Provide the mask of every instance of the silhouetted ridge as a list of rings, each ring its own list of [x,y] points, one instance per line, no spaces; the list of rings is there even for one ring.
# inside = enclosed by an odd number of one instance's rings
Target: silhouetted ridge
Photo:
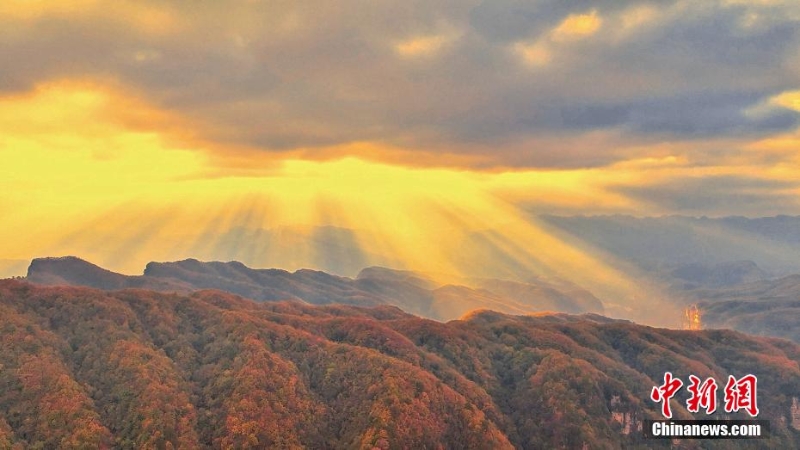
[[[128,287],[127,277],[107,270],[74,256],[66,256],[62,257],[55,257],[39,258],[32,260],[27,273],[27,279],[35,283],[53,285],[64,284],[85,285],[105,289],[119,289]]]
[[[363,280],[367,279],[387,281],[400,282],[411,284],[424,289],[433,289],[437,286],[435,282],[420,274],[412,271],[399,270],[373,266],[364,269],[359,272],[356,278],[358,280]]]
[[[120,274],[107,270],[89,262],[73,256],[38,258],[31,261],[26,279],[31,282],[46,285],[64,285],[85,286],[108,290],[131,288],[149,289],[167,292],[189,292],[195,289],[179,279],[141,276],[131,276]]]
[[[501,288],[511,283],[498,280],[483,280],[492,286],[482,286],[478,289],[464,286],[440,286],[423,275],[414,272],[372,267],[362,270],[356,279],[338,276],[315,270],[301,269],[293,272],[277,269],[252,269],[239,262],[203,262],[193,259],[171,262],[149,262],[142,276],[127,276],[111,272],[76,258],[65,260],[35,260],[31,267],[29,281],[50,285],[66,284],[92,287],[109,290],[128,288],[141,288],[170,292],[189,292],[204,289],[216,289],[260,301],[300,300],[313,304],[343,304],[369,306],[394,305],[411,313],[440,320],[454,319],[475,308],[485,307],[508,313],[519,314],[545,310],[553,310],[577,313],[584,312],[603,312],[603,306],[592,294],[569,283],[552,284],[542,281],[514,284],[515,290]]]

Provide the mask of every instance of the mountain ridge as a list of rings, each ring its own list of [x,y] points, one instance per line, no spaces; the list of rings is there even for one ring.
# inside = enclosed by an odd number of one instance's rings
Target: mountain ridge
[[[395,305],[411,313],[439,320],[453,319],[488,302],[494,309],[517,314],[539,311],[552,310],[575,313],[590,312],[603,312],[603,303],[589,292],[566,282],[558,284],[537,280],[533,284],[498,280],[482,280],[476,287],[460,286],[457,295],[453,295],[454,288],[439,284],[421,274],[378,267],[366,267],[354,279],[303,268],[294,272],[279,269],[252,269],[239,262],[203,262],[193,259],[165,263],[149,262],[142,275],[133,276],[114,273],[76,257],[67,257],[34,259],[31,263],[26,279],[35,283],[47,285],[70,284],[109,290],[128,288],[141,288],[165,292],[186,293],[203,289],[216,289],[260,301],[300,300],[314,304],[338,303],[365,306],[388,304]],[[494,291],[487,284],[495,283]],[[513,285],[514,289],[500,288]]]
[[[541,215],[537,218],[552,231],[568,241],[595,254],[599,251],[649,270],[662,265],[683,264],[717,264],[743,260],[752,260],[772,276],[779,276],[800,272],[800,216],[779,216],[752,218],[737,216],[725,216],[717,218],[672,215],[656,217],[640,217],[618,214],[614,215],[570,216]]]

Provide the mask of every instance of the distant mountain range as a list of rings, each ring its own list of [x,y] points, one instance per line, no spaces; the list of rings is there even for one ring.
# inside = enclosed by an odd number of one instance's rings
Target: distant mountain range
[[[508,272],[509,278],[462,278],[448,286],[423,274],[375,267],[365,269],[352,279],[314,270],[287,271],[272,269],[251,269],[240,263],[203,262],[188,260],[170,263],[149,263],[142,276],[127,276],[105,270],[75,258],[35,259],[29,267],[28,280],[41,284],[90,286],[105,289],[139,288],[168,292],[188,293],[200,289],[218,289],[262,301],[297,299],[314,304],[395,305],[410,313],[439,320],[455,319],[475,308],[487,308],[511,314],[525,314],[538,311],[557,311],[573,313],[595,312],[669,326],[677,326],[680,307],[695,303],[701,304],[706,326],[728,328],[755,334],[784,337],[800,342],[800,332],[795,324],[800,323],[800,285],[792,275],[800,273],[800,217],[782,216],[752,219],[740,217],[700,218],[677,216],[642,218],[618,215],[612,216],[538,217],[544,229],[622,273],[642,288],[642,295],[635,298],[616,298],[605,292],[597,293],[560,279],[538,277],[534,274],[496,268],[495,272]],[[0,266],[20,271],[23,264],[17,260],[8,260]],[[351,259],[348,266],[367,259]],[[331,234],[319,233],[320,239]]]
[[[414,314],[439,320],[455,319],[476,308],[485,308],[513,314],[524,314],[540,311],[558,311],[572,313],[603,313],[603,304],[589,292],[563,280],[546,281],[540,278],[530,283],[492,279],[476,279],[470,281],[471,286],[455,285],[440,285],[423,275],[412,272],[376,267],[366,268],[354,279],[311,270],[288,271],[276,269],[251,269],[238,262],[201,262],[193,259],[166,263],[148,263],[142,276],[129,276],[112,272],[75,257],[35,259],[31,262],[26,279],[37,284],[86,286],[107,290],[135,288],[167,292],[187,293],[203,289],[217,289],[259,301],[301,300],[313,304],[343,304],[365,306],[392,305]]]
[[[766,280],[744,284],[724,289],[710,290],[700,290],[693,293],[701,309],[707,327],[729,328],[757,335],[787,338],[800,343],[800,275],[793,275],[773,280]]]
[[[564,239],[594,254],[602,253],[619,260],[633,263],[646,270],[659,270],[665,267],[692,264],[709,266],[739,261],[751,261],[772,276],[786,275],[800,272],[800,216],[782,216],[758,218],[732,217],[717,218],[676,216],[638,218],[623,215],[605,216],[539,216],[540,220]]]
[[[744,332],[789,338],[800,343],[800,283],[796,274],[800,273],[800,216],[782,216],[758,218],[732,217],[715,218],[675,216],[639,218],[621,215],[605,216],[542,216],[538,218],[551,232],[580,249],[606,261],[640,282],[648,282],[660,290],[667,303],[681,307],[694,303],[700,304],[706,326],[737,329]]]
[[[0,280],[0,448],[493,448],[588,448],[597,449],[674,448],[672,442],[643,439],[642,420],[660,417],[659,405],[649,400],[651,388],[661,383],[666,370],[688,382],[688,374],[714,378],[723,385],[729,375],[757,374],[759,418],[771,421],[771,439],[749,441],[747,448],[800,448],[800,346],[787,341],[754,337],[731,331],[683,331],[656,329],[594,315],[511,316],[491,311],[475,311],[458,320],[443,323],[415,317],[390,306],[312,305],[295,300],[256,302],[222,292],[167,293],[141,289],[103,290],[68,286],[46,287],[19,280]],[[153,276],[186,272],[199,279],[226,282],[250,272],[238,264],[205,264],[194,261],[148,267],[147,277],[123,277],[68,259],[68,278],[95,279],[114,289],[125,283],[186,288],[186,281]],[[352,286],[362,279],[377,284],[391,280],[431,292],[427,281],[409,273],[370,269],[373,273],[357,280],[340,280],[342,297],[360,303]],[[255,271],[262,277],[282,279],[281,292],[314,292],[315,283],[334,283],[324,274]],[[708,418],[704,413],[692,415],[685,408],[685,387],[671,403],[675,418]],[[52,259],[34,263],[31,276],[56,281]],[[732,441],[680,441],[680,448],[731,448]],[[711,418],[750,418],[743,411],[730,415],[718,411]],[[237,278],[249,289],[258,284],[250,278]]]
[[[468,285],[441,285],[424,275],[413,272],[374,267],[364,269],[353,279],[311,270],[288,271],[276,269],[251,269],[238,262],[202,262],[191,259],[177,262],[148,264],[142,276],[131,276],[115,273],[75,257],[37,258],[31,262],[26,279],[36,284],[83,286],[112,290],[132,288],[185,294],[204,289],[216,289],[260,301],[298,300],[317,305],[340,304],[362,306],[392,305],[415,315],[438,320],[456,319],[477,308],[520,315],[544,311],[574,313],[604,313],[603,304],[588,291],[564,281],[535,279],[530,283],[493,279],[470,279]],[[800,341],[800,274],[770,280],[751,260],[711,265],[696,263],[672,266],[655,274],[669,287],[673,303],[678,307],[699,303],[706,328],[727,328],[758,335],[780,337]]]

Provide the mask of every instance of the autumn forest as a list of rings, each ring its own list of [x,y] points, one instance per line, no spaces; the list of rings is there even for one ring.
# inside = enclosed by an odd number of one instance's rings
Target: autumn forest
[[[800,346],[781,340],[752,337],[728,330],[689,332],[656,329],[594,315],[511,316],[479,310],[459,320],[443,323],[414,317],[394,307],[314,306],[295,301],[258,303],[215,290],[183,295],[140,290],[103,291],[76,287],[41,287],[22,281],[0,281],[2,351],[0,359],[0,448],[515,448],[651,448],[660,444],[642,439],[642,419],[659,417],[657,405],[646,400],[649,390],[668,369],[679,375],[724,376],[759,370],[762,415],[773,423],[769,447],[791,448],[800,444],[796,411],[800,390]],[[683,448],[725,448],[725,441],[685,441]],[[691,416],[677,397],[672,404],[678,418]],[[765,445],[752,440],[753,449]]]

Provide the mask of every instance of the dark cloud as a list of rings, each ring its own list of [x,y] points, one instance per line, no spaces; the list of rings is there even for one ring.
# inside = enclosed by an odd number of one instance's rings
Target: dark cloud
[[[687,17],[683,20],[675,22],[673,26],[654,36],[665,44],[655,50],[665,56],[672,56],[671,60],[680,60],[689,57],[697,60],[701,65],[714,63],[734,69],[744,66],[752,66],[761,67],[781,64],[786,51],[796,43],[797,31],[797,23],[792,21],[783,21],[777,20],[768,27],[743,26],[751,9],[742,5],[734,7],[713,7],[706,10],[705,14]]]
[[[43,16],[36,19],[0,19],[0,91],[21,91],[44,81],[67,77],[112,79],[132,87],[155,104],[189,119],[206,139],[220,144],[241,144],[270,151],[344,144],[355,141],[376,141],[415,150],[482,154],[499,165],[575,166],[607,163],[628,156],[617,148],[594,148],[593,158],[574,158],[585,151],[524,144],[532,139],[549,143],[564,136],[603,130],[618,132],[620,143],[707,138],[752,138],[798,126],[796,112],[775,108],[755,116],[746,112],[779,92],[797,87],[797,74],[789,62],[800,43],[797,6],[787,2],[784,6],[730,5],[718,2],[640,3],[655,8],[650,22],[620,35],[625,15],[640,4],[630,1],[540,1],[490,0],[475,2],[435,1],[425,2],[299,2],[277,5],[266,2],[140,2],[172,18],[172,22],[153,32],[144,12],[140,18],[127,17],[111,8],[73,17]],[[571,14],[585,14],[595,10],[602,24],[595,34],[570,42],[552,42],[550,32]],[[514,47],[544,42],[552,59],[541,67],[528,67]],[[437,42],[427,54],[403,55],[395,51],[398,44],[427,36]]]
[[[561,116],[564,126],[569,128],[586,129],[601,128],[618,126],[628,121],[631,115],[631,107],[624,105],[582,105],[580,106],[566,106],[561,109]]]
[[[613,190],[669,213],[694,214],[727,214],[733,211],[743,215],[772,215],[790,211],[796,211],[800,206],[796,193],[790,191],[800,188],[800,182],[789,182],[734,175],[703,177],[682,177],[644,186],[617,186]]]
[[[641,133],[669,134],[678,137],[710,137],[730,134],[743,135],[757,135],[761,133],[787,130],[796,127],[798,122],[798,114],[794,111],[777,107],[765,115],[751,116],[746,113],[748,109],[756,106],[766,98],[770,98],[770,93],[744,93],[740,92],[718,93],[708,91],[695,94],[645,100],[631,107],[629,125],[632,130]]]

